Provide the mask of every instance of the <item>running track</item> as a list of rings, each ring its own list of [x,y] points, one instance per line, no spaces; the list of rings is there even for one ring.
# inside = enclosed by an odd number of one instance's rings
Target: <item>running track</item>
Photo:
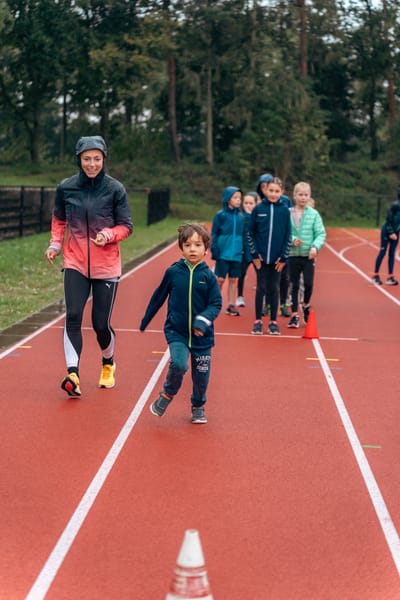
[[[394,600],[400,598],[400,431],[399,365],[400,355],[400,287],[374,287],[369,281],[379,242],[378,230],[332,229],[318,258],[314,304],[319,339],[303,339],[304,328],[287,330],[287,319],[280,318],[282,337],[252,336],[254,276],[250,268],[245,293],[248,304],[238,319],[221,314],[217,321],[206,427],[189,423],[190,375],[162,420],[151,415],[147,407],[160,388],[168,358],[162,328],[164,313],[160,312],[144,334],[137,329],[146,304],[166,267],[181,255],[175,243],[127,274],[121,283],[113,320],[117,335],[117,386],[111,390],[98,390],[99,355],[87,313],[81,372],[82,399],[67,399],[58,384],[65,373],[61,346],[63,316],[1,354],[0,598],[6,600],[163,600],[168,590],[185,529],[196,528],[200,533],[212,594],[216,600]]]

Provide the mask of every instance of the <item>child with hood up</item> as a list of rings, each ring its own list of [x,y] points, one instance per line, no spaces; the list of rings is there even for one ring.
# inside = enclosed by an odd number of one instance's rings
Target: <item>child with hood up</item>
[[[243,242],[245,221],[241,209],[242,194],[240,188],[233,186],[229,186],[224,189],[222,198],[223,208],[217,212],[213,219],[211,237],[211,258],[216,261],[215,266],[215,274],[217,278],[218,284],[221,290],[226,277],[228,277],[228,306],[224,314],[231,316],[240,316],[239,312],[235,307],[237,292],[237,285],[241,272],[244,247]]]

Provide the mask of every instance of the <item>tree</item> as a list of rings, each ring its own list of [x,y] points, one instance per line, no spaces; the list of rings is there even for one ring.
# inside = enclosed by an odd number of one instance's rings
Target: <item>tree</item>
[[[69,8],[70,3],[64,2],[55,3],[51,0],[8,0],[9,15],[1,32],[0,79],[2,105],[6,106],[16,121],[22,123],[27,135],[27,143],[32,163],[37,164],[40,158],[40,147],[43,119],[47,106],[57,95],[59,82],[62,71],[62,48],[66,33],[64,25],[70,17]]]
[[[350,49],[349,66],[354,80],[355,106],[357,117],[365,126],[370,146],[370,160],[377,160],[379,155],[378,118],[381,114],[384,101],[384,82],[390,67],[390,51],[385,40],[384,21],[382,10],[374,7],[372,0],[363,0],[362,4],[352,6],[349,11],[350,22],[347,23],[348,44]]]

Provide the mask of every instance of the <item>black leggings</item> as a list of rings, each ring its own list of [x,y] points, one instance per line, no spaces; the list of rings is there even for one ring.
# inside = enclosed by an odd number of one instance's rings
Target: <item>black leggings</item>
[[[300,274],[303,273],[304,281],[304,297],[303,301],[305,305],[309,304],[313,290],[314,283],[315,263],[315,259],[310,259],[306,256],[298,256],[296,257],[289,257],[289,271],[290,281],[292,285],[291,294],[291,300],[292,302],[291,307],[292,313],[296,313],[298,310],[298,299],[300,279]]]
[[[270,305],[270,313],[271,321],[275,321],[277,317],[277,312],[279,295],[280,273],[276,269],[274,264],[266,264],[262,261],[260,269],[256,269],[257,281],[257,285],[255,297],[255,310],[256,320],[261,320],[262,316],[263,303],[265,298],[266,303]]]
[[[80,357],[83,343],[81,329],[84,309],[91,291],[92,293],[92,325],[97,337],[97,340],[102,351],[103,362],[111,362],[114,354],[115,333],[111,326],[110,321],[119,281],[114,280],[90,279],[73,269],[65,269],[64,276],[64,289],[66,309],[66,318],[64,332],[64,352],[68,370],[78,370]]]

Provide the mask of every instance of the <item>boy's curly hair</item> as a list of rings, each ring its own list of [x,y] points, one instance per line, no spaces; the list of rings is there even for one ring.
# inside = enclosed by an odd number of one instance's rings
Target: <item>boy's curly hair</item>
[[[199,223],[185,223],[178,228],[178,245],[181,250],[185,241],[186,242],[196,232],[201,238],[204,244],[206,251],[210,245],[210,235],[206,227]]]

